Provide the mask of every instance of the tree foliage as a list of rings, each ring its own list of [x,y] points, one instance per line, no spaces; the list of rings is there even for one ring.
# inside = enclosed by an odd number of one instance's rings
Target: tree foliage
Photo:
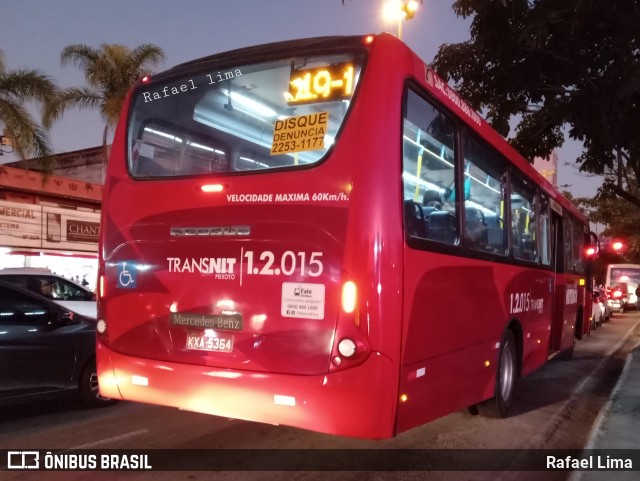
[[[433,66],[443,77],[454,82],[457,89],[475,108],[486,113],[487,119],[503,136],[510,136],[513,145],[531,161],[535,156],[547,156],[564,142],[563,128],[567,126],[570,137],[584,142],[584,151],[576,161],[582,171],[605,175],[607,180],[599,193],[605,198],[618,197],[638,208],[640,204],[640,31],[640,0],[457,0],[452,7],[458,16],[473,17],[469,42],[440,46]],[[510,132],[510,122],[516,115],[522,119],[514,132]]]
[[[61,54],[62,65],[73,64],[83,70],[88,87],[73,87],[62,91],[49,106],[45,113],[45,119],[47,126],[61,116],[66,109],[73,106],[82,109],[98,109],[106,123],[103,138],[103,145],[106,144],[108,129],[116,125],[124,102],[129,90],[136,81],[150,73],[149,69],[159,64],[164,58],[163,50],[153,44],[143,44],[131,50],[126,46],[115,44],[103,44],[99,50],[83,44],[78,44],[65,47]]]
[[[25,104],[29,102],[35,102],[41,106],[45,105],[53,97],[56,90],[54,83],[45,75],[35,70],[20,70],[10,71],[6,70],[0,53],[0,124],[4,130],[4,135],[13,138],[16,153],[23,159],[30,157],[40,157],[43,161],[45,169],[52,153],[45,130],[39,125],[26,108]]]

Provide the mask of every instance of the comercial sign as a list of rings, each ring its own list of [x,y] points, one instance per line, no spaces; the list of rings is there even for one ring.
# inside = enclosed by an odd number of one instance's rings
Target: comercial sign
[[[69,219],[67,222],[67,241],[88,242],[98,242],[99,230],[99,223],[73,220]]]
[[[3,245],[15,245],[29,247],[39,247],[41,244],[41,219],[42,215],[40,207],[26,204],[12,203],[0,201],[0,243]]]
[[[89,211],[85,210],[64,208],[54,206],[12,202],[0,199],[0,245],[12,248],[33,248],[78,251],[97,252],[100,212],[95,210]]]

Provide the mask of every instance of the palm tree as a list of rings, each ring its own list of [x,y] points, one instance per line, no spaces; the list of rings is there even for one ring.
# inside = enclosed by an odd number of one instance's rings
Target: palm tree
[[[106,123],[103,134],[103,145],[106,154],[107,135],[110,128],[115,128],[125,99],[131,86],[142,77],[150,73],[148,68],[159,64],[164,58],[164,52],[157,46],[150,44],[143,44],[131,50],[126,46],[115,44],[103,44],[99,50],[83,44],[76,44],[65,47],[61,54],[62,65],[73,64],[83,70],[88,87],[75,87],[62,90],[45,112],[45,125],[47,126],[62,115],[67,108],[73,106],[83,109],[98,109]]]
[[[52,153],[45,130],[36,122],[24,106],[25,102],[34,101],[44,106],[54,97],[56,90],[54,83],[46,76],[35,70],[23,70],[7,71],[0,51],[0,124],[4,129],[4,135],[12,137],[16,153],[23,159],[30,157],[37,157],[42,159],[45,166]]]

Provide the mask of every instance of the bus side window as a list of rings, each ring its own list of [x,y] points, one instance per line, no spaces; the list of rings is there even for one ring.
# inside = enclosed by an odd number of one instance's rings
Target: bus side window
[[[538,249],[541,259],[541,263],[546,266],[551,265],[551,252],[550,248],[551,228],[549,209],[549,203],[546,196],[541,196],[541,199],[536,211],[536,216],[539,220],[536,224],[537,231]]]
[[[563,234],[564,246],[563,252],[564,254],[564,266],[566,270],[570,271],[574,271],[575,269],[573,262],[574,257],[573,252],[573,245],[572,234],[573,230],[571,224],[571,219],[565,211],[565,215],[563,217],[563,228],[564,236]]]
[[[455,201],[448,200],[444,194],[455,188],[455,149],[456,127],[452,120],[428,101],[412,90],[408,90],[406,96],[405,116],[403,131],[403,151],[404,219],[405,231],[409,237],[415,237],[454,245],[459,237],[458,233]]]
[[[464,178],[469,187],[464,203],[465,210],[464,235],[465,243],[470,249],[482,251],[505,256],[507,243],[504,225],[504,202],[506,163],[502,157],[491,148],[477,139],[469,132],[464,138],[463,149],[465,164]]]
[[[538,250],[536,238],[537,232],[536,226],[537,222],[535,204],[540,202],[535,199],[537,193],[533,185],[528,181],[518,177],[514,176],[511,185],[512,188],[510,202],[512,226],[512,238],[513,254],[515,258],[534,262],[538,262]]]
[[[573,235],[573,265],[576,272],[581,274],[585,272],[585,266],[583,258],[584,246],[584,237],[583,226],[575,218],[572,219]]]

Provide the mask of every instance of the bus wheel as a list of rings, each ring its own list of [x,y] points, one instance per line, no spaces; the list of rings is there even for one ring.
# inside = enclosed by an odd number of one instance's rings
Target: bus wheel
[[[479,413],[486,417],[495,418],[503,418],[507,416],[512,404],[516,380],[517,376],[516,359],[517,352],[515,339],[513,333],[509,330],[507,330],[501,342],[496,379],[494,397],[477,405]]]
[[[85,367],[79,381],[79,393],[81,401],[88,406],[94,407],[110,405],[116,403],[113,399],[101,396],[98,389],[98,376],[97,376],[95,359],[92,359]]]

